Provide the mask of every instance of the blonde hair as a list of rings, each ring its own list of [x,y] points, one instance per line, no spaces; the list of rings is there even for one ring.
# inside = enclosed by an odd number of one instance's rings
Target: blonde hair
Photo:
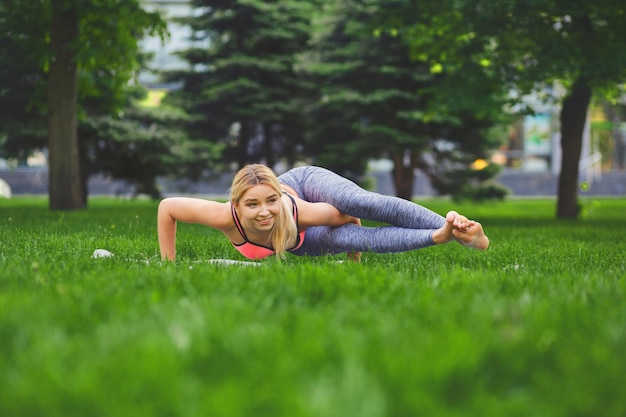
[[[278,218],[275,221],[270,234],[272,245],[276,253],[277,258],[283,258],[286,251],[294,246],[296,242],[298,233],[297,227],[289,206],[282,197],[283,192],[277,177],[275,173],[267,166],[260,164],[248,164],[242,168],[235,174],[230,191],[230,199],[232,204],[238,204],[243,195],[252,187],[256,185],[269,185],[280,197],[280,210]]]

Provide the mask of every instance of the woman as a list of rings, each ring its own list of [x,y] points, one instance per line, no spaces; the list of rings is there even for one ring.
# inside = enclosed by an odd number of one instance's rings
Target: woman
[[[196,198],[178,197],[162,199],[158,211],[158,235],[161,255],[164,260],[175,260],[176,221],[201,224],[220,230],[244,256],[251,259],[260,259],[272,255],[283,257],[286,252],[301,255],[317,256],[327,254],[348,253],[349,259],[358,260],[361,252],[387,253],[409,251],[455,240],[468,247],[485,250],[490,245],[481,225],[453,211],[449,212],[445,218],[419,205],[400,198],[382,195],[364,190],[354,183],[324,168],[309,166],[295,168],[277,177],[269,167],[251,163],[236,173],[231,189],[230,201],[223,203]],[[382,227],[361,227],[360,218],[390,224]]]

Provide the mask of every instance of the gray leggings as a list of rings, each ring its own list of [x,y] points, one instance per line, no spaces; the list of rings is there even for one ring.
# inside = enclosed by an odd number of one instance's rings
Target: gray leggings
[[[387,253],[409,251],[434,245],[432,238],[433,232],[445,225],[445,218],[419,205],[397,197],[387,196],[365,190],[349,180],[324,168],[308,166],[291,169],[278,177],[280,182],[293,188],[303,200],[311,202],[327,202],[342,212],[362,219],[386,223],[388,225],[377,227],[360,227],[354,224],[348,224],[338,227],[319,226],[307,228],[304,244],[293,254],[314,256],[355,251],[364,252]]]

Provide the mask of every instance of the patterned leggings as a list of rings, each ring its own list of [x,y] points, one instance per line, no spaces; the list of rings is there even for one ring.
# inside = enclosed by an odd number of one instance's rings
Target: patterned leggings
[[[319,226],[307,228],[304,244],[293,254],[314,256],[341,253],[353,251],[383,253],[404,252],[434,245],[432,238],[433,232],[445,225],[445,218],[419,205],[397,197],[387,196],[365,190],[349,180],[324,168],[308,166],[291,169],[278,177],[280,182],[293,188],[303,200],[311,202],[327,202],[342,212],[359,218],[389,224],[381,227],[360,227],[354,224],[348,224],[338,227]]]

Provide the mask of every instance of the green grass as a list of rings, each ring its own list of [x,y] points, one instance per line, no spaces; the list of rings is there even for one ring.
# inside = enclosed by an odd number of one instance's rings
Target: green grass
[[[453,244],[401,254],[384,255],[364,254],[362,264],[337,263],[342,257],[302,258],[291,256],[282,264],[270,259],[258,267],[225,267],[204,262],[211,258],[243,259],[217,232],[194,225],[180,224],[178,235],[179,261],[163,265],[158,258],[154,202],[92,198],[89,210],[65,213],[49,212],[44,198],[16,198],[0,202],[0,416],[313,416],[616,416],[626,416],[626,277],[624,226],[626,199],[587,199],[581,221],[555,221],[553,200],[518,200],[486,205],[454,205],[444,200],[427,200],[424,204],[442,214],[453,207],[482,222],[493,244],[484,254]],[[112,259],[91,259],[94,249],[105,248],[116,254]]]

